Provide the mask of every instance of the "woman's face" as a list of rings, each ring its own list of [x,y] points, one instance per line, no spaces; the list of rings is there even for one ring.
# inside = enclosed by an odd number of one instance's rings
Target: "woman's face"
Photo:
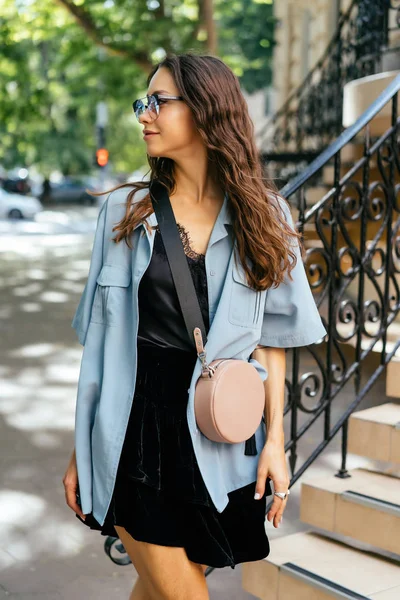
[[[181,100],[170,100],[161,102],[158,118],[152,122],[147,110],[139,117],[139,121],[143,128],[157,134],[146,137],[147,154],[153,157],[166,157],[175,160],[187,156],[191,149],[196,150],[202,141],[194,122],[191,111],[185,102]],[[148,87],[147,96],[156,93],[163,95],[171,95],[176,96],[180,95],[172,76],[167,68],[161,66],[152,78]]]

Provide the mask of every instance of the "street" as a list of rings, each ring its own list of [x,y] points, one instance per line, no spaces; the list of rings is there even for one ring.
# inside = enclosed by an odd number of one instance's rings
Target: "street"
[[[70,206],[52,206],[51,208],[45,207],[43,211],[38,213],[35,219],[18,219],[14,220],[8,219],[0,219],[0,238],[2,241],[2,249],[4,246],[4,238],[12,236],[47,235],[72,234],[77,233],[82,234],[94,232],[95,228],[97,215],[99,211],[99,206],[92,206],[94,207],[69,205]]]

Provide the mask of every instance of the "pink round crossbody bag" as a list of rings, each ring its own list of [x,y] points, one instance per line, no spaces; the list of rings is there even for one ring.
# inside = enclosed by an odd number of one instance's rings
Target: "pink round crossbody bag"
[[[255,367],[249,362],[241,359],[219,358],[207,363],[203,340],[206,336],[204,323],[196,291],[178,230],[166,187],[154,179],[150,185],[150,196],[157,219],[185,323],[190,339],[194,341],[197,354],[202,364],[202,372],[196,383],[194,402],[195,417],[199,429],[207,438],[215,442],[234,443],[245,442],[245,455],[257,455],[255,433],[259,426],[263,417],[265,402],[265,394],[263,382]]]
[[[249,362],[239,359],[232,359],[224,358],[216,359],[207,364],[203,344],[201,331],[198,327],[193,330],[198,355],[202,363],[202,372],[196,383],[194,403],[196,421],[199,428],[206,437],[214,441],[220,442],[237,443],[247,440],[255,433],[262,419],[265,402],[265,394],[263,382],[254,366]]]

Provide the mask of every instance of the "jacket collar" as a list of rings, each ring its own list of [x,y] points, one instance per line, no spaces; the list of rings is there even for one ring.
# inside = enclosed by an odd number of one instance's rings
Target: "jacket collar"
[[[222,205],[214,225],[209,244],[210,246],[214,243],[228,235],[226,225],[232,226],[233,225],[231,216],[229,212],[229,197],[227,192],[225,192],[223,204]],[[158,223],[155,213],[153,212],[147,219],[148,224],[152,227],[155,227]],[[148,231],[145,229],[148,239],[151,245],[151,239],[153,236],[153,231]],[[144,227],[144,223],[140,222],[135,227],[135,229],[140,226]]]

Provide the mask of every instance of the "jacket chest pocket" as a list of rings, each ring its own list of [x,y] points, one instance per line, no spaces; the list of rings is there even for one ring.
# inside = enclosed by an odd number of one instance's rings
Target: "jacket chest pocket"
[[[117,325],[121,318],[121,314],[126,306],[128,299],[128,291],[131,281],[131,272],[123,268],[112,265],[103,265],[96,281],[96,288],[93,303],[91,317],[91,322],[113,326]]]
[[[240,262],[237,267],[233,263],[232,276],[232,282],[228,318],[230,323],[241,326],[253,328],[257,328],[261,313],[262,298],[264,297],[263,292],[254,290],[247,282],[245,271]]]

